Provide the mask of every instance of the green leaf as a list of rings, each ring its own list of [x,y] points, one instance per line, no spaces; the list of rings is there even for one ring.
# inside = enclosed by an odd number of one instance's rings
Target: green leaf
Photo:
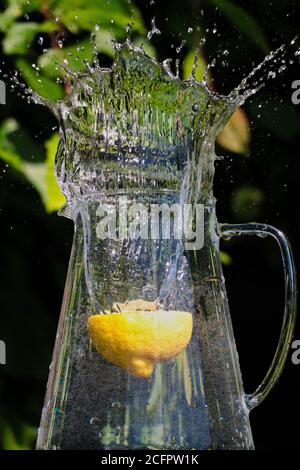
[[[43,200],[47,211],[50,212],[58,210],[62,208],[66,202],[66,197],[62,194],[55,177],[54,171],[55,157],[59,140],[59,136],[57,132],[45,143],[46,151],[46,189],[47,187],[46,196]]]
[[[223,265],[227,266],[231,265],[233,261],[231,256],[226,252],[222,251],[220,251],[220,257],[222,264],[225,264]]]
[[[124,38],[125,34],[124,27],[129,23],[133,23],[133,31],[137,31],[141,34],[145,34],[145,28],[140,11],[132,4],[125,0],[114,0],[107,2],[96,0],[66,0],[59,1],[53,10],[54,15],[60,18],[60,20],[72,33],[77,34],[80,30],[93,31],[96,24],[105,30]]]
[[[16,19],[22,15],[23,11],[21,7],[20,2],[14,1],[10,1],[8,6],[4,11],[3,13],[0,13],[0,31],[5,32],[9,29]]]
[[[1,435],[1,448],[4,450],[30,450],[33,446],[33,444],[36,438],[37,430],[33,427],[24,423],[17,423],[19,431],[17,436],[14,431],[11,425],[2,419],[0,417]]]
[[[157,58],[157,54],[155,48],[151,43],[151,42],[143,37],[137,37],[133,42],[136,47],[140,47],[142,46],[145,53],[149,56],[153,58]]]
[[[90,40],[85,40],[79,42],[74,45],[67,47],[65,47],[58,52],[62,53],[63,60],[67,60],[68,64],[68,69],[79,72],[80,71],[86,71],[86,66],[84,61],[91,63],[94,57],[93,47]]]
[[[31,89],[43,97],[52,100],[59,100],[64,98],[64,94],[63,87],[59,84],[44,75],[45,74],[39,73],[38,76],[30,64],[24,59],[19,58],[16,62],[17,67],[21,72],[27,83]]]
[[[8,424],[8,423],[4,422],[4,424],[0,427],[2,427],[1,431],[2,439],[2,446],[3,450],[29,450],[30,448],[25,445],[20,445],[12,429]]]
[[[3,41],[3,47],[4,51],[7,55],[18,54],[24,54],[28,53],[28,49],[34,39],[36,34],[39,29],[39,24],[32,22],[17,22],[19,23],[14,23],[8,31]]]
[[[81,41],[71,46],[60,49],[58,48],[52,48],[47,51],[38,58],[38,64],[43,74],[52,79],[53,79],[67,75],[63,66],[66,65],[67,60],[67,69],[75,72],[86,71],[86,66],[85,61],[92,63],[94,56],[93,46],[89,40],[84,41]]]
[[[100,24],[103,29],[108,29],[112,32],[125,37],[125,26],[129,23],[133,23],[133,30],[143,34],[146,32],[143,24],[139,18],[134,18],[119,12],[110,13],[109,11],[104,8],[96,7],[98,8],[92,8],[74,9],[66,11],[61,15],[61,20],[72,33],[76,34],[81,30],[89,31],[90,32],[94,30],[96,24]]]
[[[61,192],[55,177],[54,168],[55,157],[59,138],[58,134],[54,134],[45,144],[46,152],[46,158],[45,162],[36,164],[24,163],[23,169],[23,173],[36,189],[39,193],[46,210],[48,213],[59,210],[65,205],[66,201],[65,197]]]
[[[95,40],[97,51],[106,55],[113,58],[115,54],[115,50],[113,46],[113,42],[111,42],[115,39],[112,33],[108,31],[102,30],[100,30],[95,33]]]
[[[190,50],[184,59],[182,68],[183,70],[183,78],[184,80],[188,80],[191,76],[192,71],[193,69],[195,56],[196,54],[196,50]],[[195,77],[197,81],[202,81],[204,76],[205,69],[207,65],[203,57],[198,53],[198,59],[196,69]]]
[[[37,61],[39,67],[44,75],[46,75],[48,78],[55,79],[64,75],[65,73],[63,69],[58,65],[63,63],[63,55],[60,49],[50,48],[44,53],[40,55]]]
[[[54,166],[55,156],[59,138],[58,134],[54,134],[45,144],[46,154],[46,159],[42,162],[34,163],[24,160],[15,147],[15,142],[14,134],[19,128],[18,123],[13,119],[9,119],[4,122],[0,128],[0,158],[10,165],[15,170],[22,174],[33,186],[39,193],[47,212],[58,210],[64,205],[66,201],[60,190],[54,175]]]
[[[15,147],[13,143],[9,141],[9,136],[18,130],[19,126],[16,120],[11,117],[3,122],[0,127],[0,155],[7,163],[12,164],[15,158]],[[16,164],[18,167],[21,166],[21,158],[20,162]],[[16,156],[17,161],[19,156]]]
[[[267,53],[270,49],[269,45],[264,33],[254,17],[247,12],[241,7],[232,3],[228,0],[209,0],[212,4],[219,8],[231,23],[237,28],[254,43],[262,49],[264,53]]]

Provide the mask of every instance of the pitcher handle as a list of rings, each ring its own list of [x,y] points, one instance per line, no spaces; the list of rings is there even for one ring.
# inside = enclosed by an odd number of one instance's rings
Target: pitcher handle
[[[281,251],[285,280],[285,305],[283,321],[279,340],[275,354],[272,362],[265,377],[253,394],[248,394],[245,398],[246,404],[249,410],[253,409],[261,403],[267,396],[273,388],[280,376],[287,359],[295,325],[296,315],[297,290],[295,268],[291,248],[288,239],[281,231],[270,225],[255,223],[249,223],[247,224],[220,224],[219,227],[221,236],[226,239],[233,236],[246,235],[256,235],[261,237],[272,236],[277,242]]]

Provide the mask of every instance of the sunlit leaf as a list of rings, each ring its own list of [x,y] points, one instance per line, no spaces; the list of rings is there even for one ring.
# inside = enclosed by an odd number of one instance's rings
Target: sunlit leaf
[[[14,1],[10,1],[7,8],[5,9],[3,13],[0,13],[0,31],[5,32],[9,29],[16,19],[21,16],[22,12],[22,8],[21,7],[20,2]]]
[[[59,137],[58,139],[58,134],[54,134],[45,144],[46,152],[46,158],[45,162],[35,164],[25,163],[23,167],[23,173],[36,189],[40,195],[46,210],[48,213],[61,209],[65,204],[66,200],[61,192],[54,175],[54,163]]]
[[[14,141],[13,135],[19,128],[18,124],[14,119],[9,119],[3,123],[0,129],[0,157],[14,169],[24,176],[33,186],[39,193],[47,212],[58,210],[65,204],[65,198],[62,194],[56,181],[54,174],[54,163],[56,151],[58,143],[58,134],[54,134],[45,144],[46,154],[46,159],[42,162],[35,163],[25,160],[21,154],[17,151]]]
[[[137,37],[133,42],[136,47],[142,47],[145,53],[149,56],[153,58],[156,58],[157,56],[156,50],[149,40],[146,39],[142,37]]]
[[[45,143],[46,151],[46,189],[45,193],[44,202],[46,209],[49,212],[55,211],[60,209],[66,204],[66,197],[62,194],[55,177],[54,173],[54,169],[55,157],[59,139],[58,133],[56,133]]]
[[[234,153],[243,154],[247,154],[249,149],[250,137],[250,128],[248,119],[244,111],[240,108],[238,108],[231,117],[224,129],[221,131],[217,137],[217,143],[224,148]]]
[[[110,57],[114,57],[115,53],[115,50],[113,46],[113,42],[112,42],[115,38],[111,32],[103,30],[100,30],[95,33],[95,41],[97,49],[98,52],[103,53]]]
[[[36,34],[39,29],[39,24],[32,22],[22,22],[18,23],[14,23],[7,33],[3,41],[3,47],[4,51],[7,55],[16,54],[23,54],[28,53],[28,49],[32,42]]]
[[[237,28],[254,43],[260,47],[266,54],[270,49],[269,45],[264,33],[257,22],[254,17],[247,12],[240,6],[235,4],[228,0],[209,0],[214,6],[218,7],[232,24]]]
[[[220,258],[223,265],[227,266],[231,265],[233,261],[231,256],[226,252],[222,251],[220,251]]]
[[[122,11],[112,11],[101,4],[91,8],[86,6],[78,9],[74,8],[68,9],[63,8],[61,12],[60,19],[65,26],[73,33],[76,34],[81,30],[90,31],[90,32],[94,30],[96,24],[100,25],[103,29],[118,33],[124,36],[125,34],[125,26],[130,23],[133,23],[133,29],[141,34],[145,34],[145,29],[142,21],[139,15],[131,16],[121,12]]]

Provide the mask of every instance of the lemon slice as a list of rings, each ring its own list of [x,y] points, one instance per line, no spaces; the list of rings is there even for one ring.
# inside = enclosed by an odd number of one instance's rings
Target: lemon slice
[[[123,368],[136,377],[147,378],[151,376],[156,362],[165,361],[174,358],[187,346],[191,338],[193,322],[191,313],[183,311],[170,311],[158,310],[156,311],[137,311],[92,315],[88,320],[88,331],[90,338],[98,353],[110,362]]]

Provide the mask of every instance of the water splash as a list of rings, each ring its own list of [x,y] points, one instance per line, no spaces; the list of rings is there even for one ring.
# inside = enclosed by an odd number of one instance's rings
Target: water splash
[[[255,67],[241,82],[240,84],[231,91],[227,97],[229,103],[235,102],[237,107],[243,104],[251,96],[257,93],[270,80],[275,78],[283,73],[289,65],[293,64],[295,59],[300,55],[300,48],[297,49],[298,37],[295,37],[288,46],[283,44],[277,49],[269,53],[262,62]],[[43,98],[31,89],[25,86],[15,73],[10,78],[13,88],[18,87],[21,91],[21,96],[26,98],[29,101],[46,106],[57,116],[59,112],[59,104]],[[57,63],[57,70],[62,69],[65,73],[65,77],[57,79],[59,83],[67,83],[69,87],[64,91],[70,92],[74,86],[76,89],[76,83],[85,73],[78,72],[74,71],[69,68],[68,59],[64,59],[64,63]],[[97,71],[101,70],[98,60],[98,51],[96,41],[96,33],[100,30],[100,26],[97,24],[94,31],[91,35],[91,42],[93,46],[94,57],[92,61],[92,66],[88,61],[83,60],[86,70],[90,76],[97,75]],[[125,28],[127,35],[126,42],[122,44],[115,42],[113,44],[116,52],[121,51],[125,45],[134,54],[139,54],[144,53],[143,46],[138,47],[134,47],[129,37],[134,23],[128,23]],[[195,77],[200,53],[205,45],[206,38],[202,38],[197,48],[190,77],[185,81],[191,84],[197,81]],[[180,80],[180,70],[181,68],[180,59],[176,59],[175,67],[176,71],[174,75],[171,69],[171,59],[165,59],[161,64],[171,79]],[[217,58],[215,58],[205,67],[203,78],[201,83],[210,93],[208,77],[210,70],[216,66]],[[161,31],[156,26],[155,17],[153,17],[151,23],[152,28],[147,35],[147,39],[151,40],[154,35],[160,35]],[[221,56],[223,66],[228,65],[223,59],[229,55],[229,50],[225,49],[218,55],[218,60]],[[177,55],[181,52],[187,41],[183,39],[180,44],[176,49]],[[36,64],[31,64],[39,81],[40,70]],[[64,45],[61,39],[58,45],[62,49]],[[41,46],[43,42],[42,36],[38,41]],[[214,26],[213,35],[217,32],[216,26]],[[187,28],[189,33],[194,28]]]
[[[148,32],[147,37],[148,40],[151,40],[154,35],[161,35],[161,31],[156,27],[155,21],[155,17],[153,17],[151,21],[151,23],[152,29]]]

